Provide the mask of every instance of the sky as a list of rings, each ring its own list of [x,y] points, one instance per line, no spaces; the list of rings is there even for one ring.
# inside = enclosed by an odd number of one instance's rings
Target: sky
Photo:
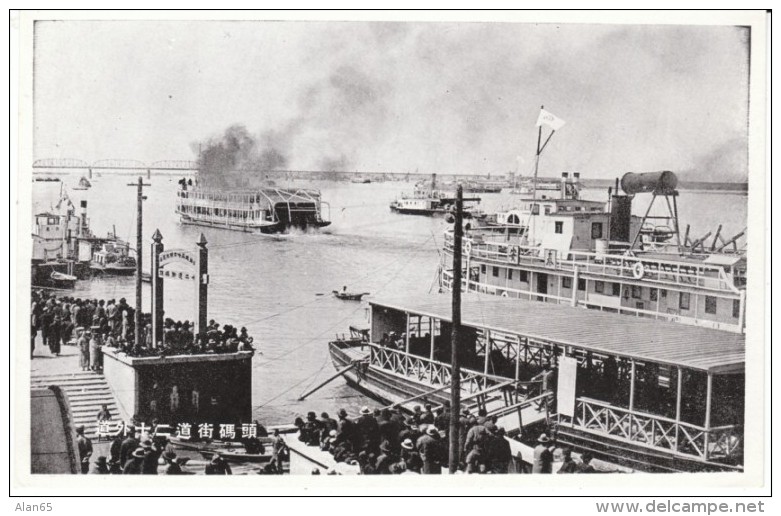
[[[687,180],[742,181],[747,179],[749,29],[725,26],[696,26],[494,23],[111,21],[38,21],[35,26],[34,67],[34,159],[75,158],[90,162],[102,159],[197,160],[198,150],[219,144],[237,131],[250,140],[250,159],[273,154],[275,166],[288,169],[496,174],[532,172],[537,141],[536,121],[541,106],[567,122],[552,138],[540,160],[540,176],[557,176],[563,171],[579,171],[584,178],[612,178],[629,171],[673,170]]]

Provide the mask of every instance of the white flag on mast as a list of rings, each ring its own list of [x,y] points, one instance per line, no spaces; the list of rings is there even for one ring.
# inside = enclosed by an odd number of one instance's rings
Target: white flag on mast
[[[536,126],[540,126],[545,125],[549,127],[555,131],[559,129],[565,125],[565,121],[561,119],[549,112],[544,109],[541,109],[536,125]]]

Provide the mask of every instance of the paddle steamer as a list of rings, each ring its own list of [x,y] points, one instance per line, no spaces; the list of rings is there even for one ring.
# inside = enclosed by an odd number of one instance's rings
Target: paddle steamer
[[[495,215],[484,226],[470,229],[463,239],[464,265],[461,289],[467,292],[569,305],[743,333],[745,329],[746,257],[738,243],[744,232],[727,239],[721,237],[719,228],[714,236],[691,240],[688,227],[684,236],[680,235],[677,206],[677,177],[670,171],[644,174],[627,173],[621,181],[622,195],[617,186],[608,192],[610,200],[606,203],[578,199],[577,178],[563,177],[558,197],[522,199],[520,207]],[[450,231],[446,236],[440,270],[440,288],[447,291],[453,289],[452,270],[453,237]],[[644,217],[632,215],[632,203],[636,194],[650,193],[653,197]],[[662,215],[650,215],[654,201],[662,201],[669,212]]]
[[[248,232],[279,233],[294,228],[304,229],[325,227],[331,223],[324,215],[321,207],[329,205],[322,201],[320,191],[308,189],[288,189],[272,187],[264,187],[248,190],[225,190],[195,186],[184,181],[180,181],[175,210],[183,224],[190,224]]]

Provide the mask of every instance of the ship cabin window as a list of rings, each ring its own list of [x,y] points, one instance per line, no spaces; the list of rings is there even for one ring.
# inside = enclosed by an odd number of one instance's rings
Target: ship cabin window
[[[636,309],[640,310],[644,310],[644,303],[639,301],[635,303],[636,305]]]
[[[546,215],[550,215],[551,213],[551,206],[549,205],[545,205],[544,208],[544,214]]]
[[[563,232],[563,221],[556,221],[555,224],[555,233],[558,234],[562,234]]]
[[[620,297],[621,293],[621,287],[619,283],[613,283],[612,286],[612,295],[618,297]]]
[[[641,299],[642,297],[642,287],[635,285],[633,285],[631,291],[632,298],[637,299]]]
[[[578,281],[578,290],[581,291],[585,291],[586,289],[586,282],[584,278],[579,278]]]
[[[480,267],[480,270],[481,274],[485,275],[486,273],[486,265],[482,264]]]
[[[568,277],[563,277],[562,280],[562,288],[569,289],[573,288],[572,287],[572,278]]]
[[[713,296],[705,296],[705,313],[710,314],[717,314],[717,298]]]
[[[513,279],[513,273],[512,269],[507,268],[507,280],[510,281]]]
[[[531,209],[531,213],[534,215],[539,215],[540,212],[538,204],[533,204]]]
[[[499,275],[499,268],[495,266],[493,266],[492,269],[492,276],[494,277],[498,277]]]
[[[519,281],[522,282],[528,282],[528,271],[524,270],[520,270],[519,273]]]
[[[658,299],[658,289],[654,288],[650,288],[650,292],[649,290],[650,296],[650,300],[653,301],[657,301]]]
[[[593,222],[591,228],[591,238],[594,239],[598,239],[602,238],[603,234],[603,224],[600,222]]]
[[[733,300],[732,315],[733,318],[739,318],[740,316],[741,307],[740,304],[740,300],[736,299],[737,300]]]
[[[690,308],[690,294],[685,292],[681,292],[680,294],[679,301],[679,308],[682,310],[689,310]]]
[[[595,292],[600,294],[604,293],[604,282],[602,281],[595,281]]]
[[[515,214],[510,214],[507,220],[508,222],[508,224],[519,224],[520,222],[519,216]]]

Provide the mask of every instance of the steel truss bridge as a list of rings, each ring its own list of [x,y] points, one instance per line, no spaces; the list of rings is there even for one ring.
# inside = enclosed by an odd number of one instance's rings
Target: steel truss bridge
[[[198,162],[189,160],[164,160],[147,163],[139,160],[129,159],[104,159],[90,163],[84,160],[69,158],[50,158],[34,160],[32,168],[34,173],[48,173],[76,169],[85,170],[91,179],[93,171],[114,171],[119,174],[136,171],[145,173],[150,177],[152,172],[172,172],[193,173],[198,171]],[[356,177],[368,178],[374,181],[412,181],[427,180],[431,178],[431,173],[415,172],[357,171],[288,170],[239,169],[240,172],[250,172],[264,175],[264,179],[280,179],[284,180],[303,179],[348,181]],[[486,176],[463,174],[448,174],[438,173],[437,178],[442,181],[492,179],[490,175]],[[492,180],[503,180],[505,176],[495,175]]]

